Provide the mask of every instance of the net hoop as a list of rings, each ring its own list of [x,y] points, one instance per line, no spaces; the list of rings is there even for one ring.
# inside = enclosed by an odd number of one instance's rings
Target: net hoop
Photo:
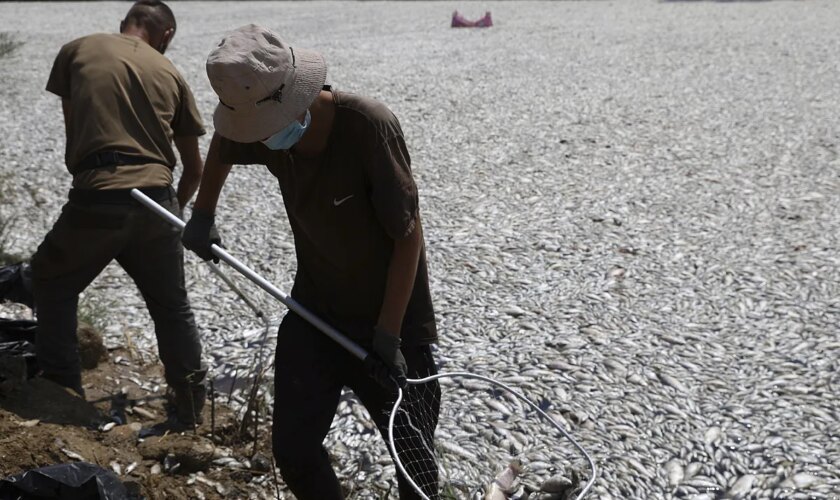
[[[534,410],[563,435],[566,439],[572,443],[588,463],[591,471],[591,476],[577,496],[575,500],[582,500],[594,483],[597,476],[597,466],[591,457],[586,451],[560,424],[537,405],[522,394],[506,384],[485,376],[466,372],[441,373],[423,378],[406,380],[408,385],[418,385],[444,378],[456,379],[461,378],[477,379],[486,382],[502,389],[514,396]],[[396,450],[394,434],[394,425],[395,417],[403,400],[403,389],[399,387],[396,399],[388,419],[388,446],[396,466],[399,471],[417,493],[425,500],[430,500],[405,469]]]

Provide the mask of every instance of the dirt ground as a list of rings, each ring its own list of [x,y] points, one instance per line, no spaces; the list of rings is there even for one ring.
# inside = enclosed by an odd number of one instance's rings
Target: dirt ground
[[[270,431],[262,423],[256,431],[241,432],[240,418],[226,405],[228,394],[217,394],[212,405],[209,400],[203,413],[204,423],[195,431],[175,432],[162,427],[166,420],[165,385],[159,360],[140,357],[130,349],[121,348],[107,353],[97,367],[83,373],[85,400],[49,381],[36,377],[0,392],[0,478],[44,466],[84,460],[115,472],[136,498],[160,499],[229,498],[271,498],[283,495],[276,491],[270,449]]]

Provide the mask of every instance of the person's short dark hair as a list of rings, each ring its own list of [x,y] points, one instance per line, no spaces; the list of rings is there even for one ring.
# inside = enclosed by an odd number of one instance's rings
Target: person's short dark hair
[[[160,0],[138,0],[133,5],[127,14],[124,20],[125,24],[131,24],[142,27],[151,33],[160,34],[169,29],[176,30],[176,21],[173,13],[169,6]]]

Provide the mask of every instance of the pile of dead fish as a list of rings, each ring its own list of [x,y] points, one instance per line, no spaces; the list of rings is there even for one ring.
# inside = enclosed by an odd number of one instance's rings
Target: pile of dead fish
[[[562,423],[598,462],[600,473],[592,498],[828,498],[840,497],[839,359],[840,295],[840,116],[837,112],[840,10],[829,0],[808,3],[630,2],[495,3],[493,30],[441,30],[450,12],[431,1],[384,4],[241,3],[234,13],[222,4],[179,4],[179,32],[168,54],[192,86],[208,124],[218,100],[204,77],[204,57],[225,30],[256,20],[326,54],[332,81],[341,89],[375,96],[389,105],[403,125],[419,190],[433,295],[442,339],[437,350],[441,371],[470,371],[508,382]],[[97,30],[114,30],[124,5],[0,5],[0,31],[22,32],[25,44],[3,62],[0,116],[0,215],[13,223],[3,236],[7,250],[24,254],[33,251],[58,214],[70,182],[62,166],[64,131],[58,99],[42,91],[55,53],[70,38]],[[515,458],[522,462],[512,495],[534,497],[547,480],[585,482],[588,472],[574,448],[549,431],[520,431],[520,410],[507,399],[473,403],[477,389],[457,382],[446,385],[440,443],[453,458],[498,445],[510,455],[487,464],[473,488],[485,490]],[[290,290],[296,264],[293,243],[275,181],[263,167],[236,167],[221,196],[217,222],[227,248],[285,291]],[[257,316],[202,264],[188,257],[187,284],[216,380],[235,389],[231,402],[244,401],[264,329]],[[395,492],[393,464],[365,412],[350,394],[344,396],[326,443],[352,498],[377,498]],[[112,346],[129,336],[139,349],[156,353],[153,333],[142,301],[123,272],[114,264],[81,297],[83,311],[101,311]],[[284,307],[236,277],[276,325]]]

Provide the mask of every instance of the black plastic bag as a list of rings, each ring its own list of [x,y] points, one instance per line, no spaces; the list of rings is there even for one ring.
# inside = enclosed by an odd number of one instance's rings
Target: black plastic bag
[[[12,320],[0,317],[0,385],[9,379],[13,381],[23,378],[32,378],[38,371],[35,347],[35,339],[37,322],[29,320]]]
[[[14,319],[0,318],[0,342],[28,341],[34,343],[37,330],[37,322],[33,320],[18,320]]]
[[[67,500],[121,500],[129,498],[128,491],[115,474],[96,465],[84,462],[78,462],[44,467],[27,471],[23,473],[0,480],[0,500],[56,499]]]
[[[9,301],[23,304],[31,308],[34,306],[34,300],[32,292],[31,268],[29,264],[23,263],[16,264],[0,267],[0,301]]]
[[[7,378],[17,379],[15,378],[29,379],[35,376],[39,370],[34,345],[27,341],[15,341],[11,342],[0,342],[0,382],[3,382]]]

